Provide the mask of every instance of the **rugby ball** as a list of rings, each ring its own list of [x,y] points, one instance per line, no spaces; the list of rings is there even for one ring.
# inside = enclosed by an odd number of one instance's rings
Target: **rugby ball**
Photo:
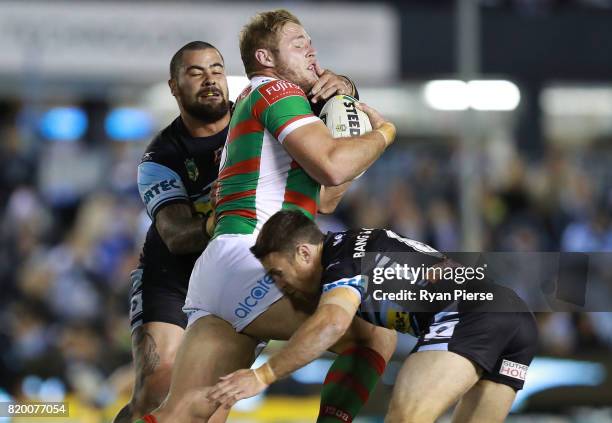
[[[345,95],[336,95],[328,100],[323,107],[319,116],[325,124],[334,138],[354,136],[358,136],[372,130],[371,124],[367,115],[362,111],[357,109],[355,104],[357,100],[351,96]]]
[[[328,100],[323,107],[320,113],[319,117],[327,127],[333,138],[356,136],[361,135],[372,130],[372,126],[368,117],[364,112],[356,108],[356,99],[347,95],[336,95]],[[364,171],[353,179],[358,179],[366,172]]]

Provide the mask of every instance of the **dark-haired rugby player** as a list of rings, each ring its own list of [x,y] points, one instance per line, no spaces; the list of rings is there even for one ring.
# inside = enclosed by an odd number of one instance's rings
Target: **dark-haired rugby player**
[[[414,268],[421,265],[430,268],[458,265],[429,246],[382,229],[364,229],[323,235],[314,222],[296,211],[282,211],[271,217],[264,226],[251,250],[286,295],[309,298],[318,305],[316,311],[297,331],[284,348],[271,357],[267,363],[255,370],[240,370],[224,377],[210,392],[209,398],[229,406],[238,400],[258,393],[279,378],[284,377],[318,357],[344,334],[356,314],[375,324],[404,331],[413,330],[420,339],[398,375],[386,420],[391,423],[404,422],[432,423],[459,400],[452,420],[457,423],[502,422],[508,414],[517,390],[522,389],[527,371],[535,352],[537,337],[535,320],[522,301],[509,289],[488,282],[479,286],[488,288],[494,306],[505,312],[491,312],[491,306],[463,299],[440,301],[427,312],[412,313],[395,302],[383,301],[375,308],[362,306],[373,299],[368,294],[367,285],[376,273],[373,268],[393,271],[407,263]],[[354,384],[362,384],[370,376],[366,372],[355,379]],[[364,258],[368,252],[379,257],[370,263]],[[423,280],[412,286],[438,287]],[[464,296],[467,290],[456,290]],[[447,285],[456,287],[452,280]]]

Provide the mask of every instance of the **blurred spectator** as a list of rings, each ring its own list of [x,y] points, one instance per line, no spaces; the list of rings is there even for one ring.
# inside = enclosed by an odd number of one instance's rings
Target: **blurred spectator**
[[[592,212],[590,216],[576,220],[569,224],[563,231],[561,245],[563,251],[584,252],[608,252],[612,251],[612,228],[610,225],[609,211],[599,209]]]

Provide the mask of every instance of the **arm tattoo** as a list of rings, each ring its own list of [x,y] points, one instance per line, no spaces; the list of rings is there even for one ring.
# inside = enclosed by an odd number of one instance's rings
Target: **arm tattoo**
[[[173,254],[180,254],[197,253],[203,251],[207,244],[209,239],[208,235],[204,232],[205,222],[204,218],[194,213],[189,205],[185,203],[175,203],[163,207],[157,212],[155,220],[156,227],[162,239],[166,245]]]
[[[138,390],[142,388],[147,377],[153,374],[159,365],[160,361],[160,356],[158,352],[156,343],[152,335],[144,330],[144,328],[140,327],[136,329],[134,336],[134,358],[136,374],[136,384],[135,389]]]

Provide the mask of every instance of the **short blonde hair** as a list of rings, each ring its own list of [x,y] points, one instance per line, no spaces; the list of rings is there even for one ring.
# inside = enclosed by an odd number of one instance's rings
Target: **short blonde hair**
[[[290,23],[301,25],[299,19],[284,8],[271,11],[263,12],[259,13],[252,18],[249,23],[244,26],[240,33],[239,43],[241,56],[247,76],[251,77],[253,73],[259,69],[259,63],[255,57],[256,50],[263,48],[272,51],[278,50],[279,34],[285,24]]]

